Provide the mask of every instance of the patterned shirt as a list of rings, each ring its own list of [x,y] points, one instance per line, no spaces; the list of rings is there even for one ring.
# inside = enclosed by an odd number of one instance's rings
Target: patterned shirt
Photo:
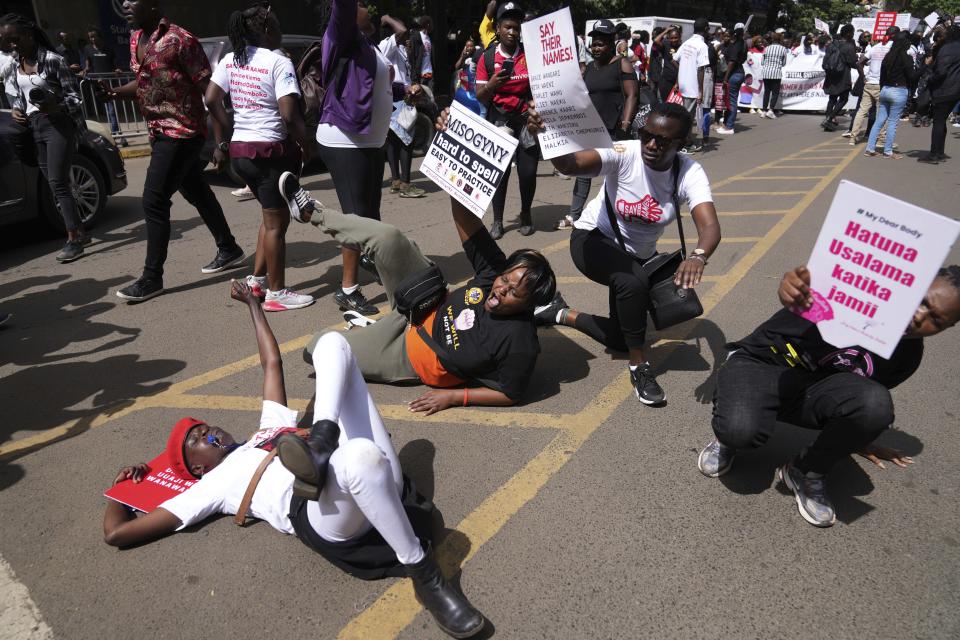
[[[771,44],[764,49],[761,66],[763,78],[778,80],[782,78],[782,69],[786,62],[788,50],[782,45],[778,44]]]
[[[46,82],[47,87],[60,97],[66,110],[78,123],[83,121],[81,106],[82,102],[78,80],[62,56],[41,46],[37,52],[37,75]],[[27,101],[28,97],[24,95],[17,82],[17,70],[18,59],[13,56],[9,56],[0,73],[3,79],[5,92],[12,107],[25,113],[27,109]]]
[[[145,48],[142,63],[137,58],[138,43],[144,34],[142,29],[131,32],[130,43],[131,71],[137,75],[137,96],[143,114],[147,121],[151,137],[159,134],[172,138],[189,138],[206,135],[206,114],[200,84],[210,78],[212,72],[206,55],[199,41],[190,33],[164,18],[154,33],[150,35]]]

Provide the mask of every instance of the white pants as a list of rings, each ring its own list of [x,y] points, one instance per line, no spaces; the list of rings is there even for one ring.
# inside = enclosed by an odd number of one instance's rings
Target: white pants
[[[394,551],[402,564],[414,564],[423,559],[424,553],[401,504],[402,476],[400,464],[384,425],[348,344],[339,332],[329,332],[320,338],[312,355],[316,376],[315,422],[324,419],[337,422],[341,430],[338,449],[331,455],[325,484],[318,501],[307,502],[307,513],[310,524],[321,537],[332,542],[341,542],[361,536],[374,527]]]

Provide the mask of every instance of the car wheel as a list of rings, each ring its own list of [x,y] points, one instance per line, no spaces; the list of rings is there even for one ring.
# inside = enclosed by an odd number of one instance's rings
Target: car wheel
[[[74,158],[70,170],[71,191],[76,202],[77,212],[85,229],[95,224],[105,206],[107,198],[106,182],[98,166],[92,160],[78,153]],[[59,206],[45,180],[40,181],[40,198],[42,215],[48,224],[58,231],[65,231],[65,225],[59,210]]]

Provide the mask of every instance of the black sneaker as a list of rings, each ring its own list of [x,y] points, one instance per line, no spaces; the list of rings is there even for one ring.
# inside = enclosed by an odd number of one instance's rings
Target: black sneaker
[[[362,253],[359,262],[359,266],[372,275],[378,284],[383,285],[375,263],[370,257]]]
[[[640,402],[649,405],[656,405],[665,402],[665,393],[653,374],[652,369],[649,363],[645,363],[630,371],[631,381],[634,387],[636,395]]]
[[[131,284],[117,291],[116,294],[119,298],[133,302],[141,302],[157,296],[163,292],[163,286],[161,281],[142,277]]]
[[[559,291],[555,296],[552,301],[545,305],[534,307],[535,324],[539,326],[549,326],[561,324],[557,322],[558,313],[565,312],[569,309],[569,305],[565,301]]]
[[[2,325],[9,321],[12,317],[12,314],[3,312],[4,313],[0,313],[0,325]]]
[[[244,252],[238,245],[235,248],[229,251],[220,250],[212,261],[201,269],[202,273],[207,274],[218,273],[241,262],[246,257]]]
[[[55,257],[56,260],[61,263],[68,263],[78,259],[84,255],[83,245],[81,241],[67,241],[63,248]]]
[[[494,221],[489,231],[490,235],[493,240],[498,240],[503,237],[504,233],[502,222]]]
[[[311,198],[310,193],[302,188],[296,175],[288,171],[281,173],[278,183],[279,190],[287,202],[288,208],[292,219],[300,223],[305,223],[309,221],[315,206],[314,200]]]
[[[367,315],[375,314],[379,312],[378,308],[370,303],[363,294],[359,287],[353,293],[347,294],[341,289],[334,294],[334,298],[339,306],[341,311],[346,311],[350,310],[359,312],[360,314]]]

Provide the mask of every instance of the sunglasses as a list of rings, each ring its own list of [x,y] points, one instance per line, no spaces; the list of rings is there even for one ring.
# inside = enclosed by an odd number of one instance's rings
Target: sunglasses
[[[643,128],[639,129],[639,140],[645,145],[654,140],[658,149],[663,149],[678,140],[678,139],[666,136],[656,135]]]

